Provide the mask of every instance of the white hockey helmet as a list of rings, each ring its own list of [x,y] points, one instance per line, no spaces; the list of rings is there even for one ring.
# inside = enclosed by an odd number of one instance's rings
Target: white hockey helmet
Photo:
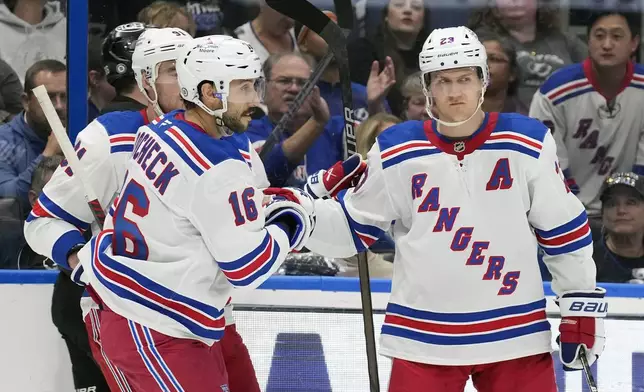
[[[252,80],[263,81],[261,60],[251,45],[242,40],[226,36],[208,36],[200,39],[196,39],[190,45],[186,46],[177,60],[177,71],[180,89],[182,98],[195,104],[208,113],[220,119],[227,110],[230,91],[230,83],[234,80]],[[201,101],[199,87],[203,81],[212,82],[218,98],[222,101],[223,108],[215,110],[211,110]],[[263,97],[263,83],[258,83],[258,94],[261,101]]]
[[[148,28],[145,32],[141,34],[137,42],[133,55],[132,62],[132,66],[139,89],[153,105],[158,116],[164,114],[158,104],[158,95],[155,84],[158,74],[158,68],[160,63],[167,61],[172,61],[176,60],[181,49],[193,39],[188,33],[179,28]],[[143,81],[143,72],[154,93],[154,99],[151,99],[144,88]]]
[[[477,111],[482,104],[484,95],[490,79],[486,51],[484,46],[472,30],[464,26],[434,29],[427,38],[419,54],[419,66],[421,73],[423,90],[427,98],[427,111],[430,117],[435,119],[431,110],[432,100],[428,84],[430,79],[425,76],[432,72],[469,67],[478,67],[481,72],[483,87]],[[462,124],[470,119],[456,123],[442,122],[447,125],[454,126]],[[475,112],[470,118],[474,116]]]

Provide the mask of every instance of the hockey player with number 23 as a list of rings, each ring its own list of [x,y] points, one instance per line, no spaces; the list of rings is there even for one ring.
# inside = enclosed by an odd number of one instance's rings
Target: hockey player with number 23
[[[419,59],[430,121],[407,121],[383,131],[368,155],[368,166],[357,186],[340,192],[335,199],[315,200],[316,227],[305,247],[326,256],[348,257],[369,247],[394,222],[396,249],[392,290],[381,334],[380,353],[393,359],[389,392],[463,391],[469,376],[479,392],[556,392],[552,354],[552,342],[537,254],[538,245],[545,251],[544,260],[553,277],[552,285],[562,316],[558,339],[561,360],[567,370],[582,369],[580,356],[583,351],[591,365],[602,352],[604,344],[605,290],[596,287],[591,234],[583,206],[565,185],[557,160],[555,142],[545,126],[537,120],[516,114],[486,113],[480,109],[489,79],[485,49],[468,27],[435,29],[424,43]],[[315,196],[323,196],[335,185],[319,173],[310,177],[306,188]]]

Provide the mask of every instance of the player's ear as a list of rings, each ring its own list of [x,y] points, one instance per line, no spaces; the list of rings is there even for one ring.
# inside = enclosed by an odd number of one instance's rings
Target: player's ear
[[[222,109],[223,105],[221,99],[218,95],[217,92],[212,83],[203,83],[200,87],[201,99],[204,104],[212,110]]]

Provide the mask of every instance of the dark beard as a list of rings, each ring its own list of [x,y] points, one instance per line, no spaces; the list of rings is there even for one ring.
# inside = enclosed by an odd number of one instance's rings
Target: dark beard
[[[229,129],[235,133],[242,133],[246,131],[247,127],[238,119],[228,115],[225,112],[222,116],[222,120],[224,125],[225,126]]]

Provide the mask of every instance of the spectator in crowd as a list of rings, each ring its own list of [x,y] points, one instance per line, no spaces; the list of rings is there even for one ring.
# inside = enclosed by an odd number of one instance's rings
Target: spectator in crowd
[[[48,157],[44,157],[36,167],[33,172],[30,188],[28,193],[29,205],[33,207],[41,193],[44,187],[51,178],[54,172],[63,160],[63,155],[55,155]],[[17,269],[52,269],[56,268],[55,263],[50,259],[44,256],[38,254],[33,251],[25,241],[18,258]]]
[[[114,99],[116,92],[113,86],[108,83],[105,70],[103,64],[101,42],[95,37],[90,37],[88,48],[88,83],[89,87],[88,110],[88,123],[97,117],[102,109]],[[72,141],[76,138],[70,135]]]
[[[274,146],[265,159],[265,166],[275,168],[267,172],[268,178],[272,186],[302,186],[306,181],[307,175],[330,167],[342,158],[342,141],[344,121],[340,116],[330,117],[328,105],[320,95],[319,88],[315,87],[313,92],[304,103],[287,126],[278,144]],[[250,122],[247,133],[256,150],[261,150],[264,142],[280,119],[288,110],[290,104],[301,90],[311,74],[311,64],[307,56],[297,53],[282,53],[271,55],[264,64],[263,70],[267,83],[265,101],[269,114]]]
[[[60,2],[48,2],[41,0],[4,0],[4,3],[0,4],[0,49],[0,58],[7,62],[16,73],[22,78],[26,73],[28,68],[37,61],[47,59],[65,60],[66,52],[66,18],[60,10]]]
[[[25,78],[25,88],[22,96],[23,112],[16,116],[11,122],[0,126],[0,197],[18,198],[25,214],[30,210],[28,195],[32,175],[35,168],[43,158],[61,154],[60,148],[39,103],[31,90],[40,85],[45,86],[61,121],[65,124],[67,117],[67,104],[66,65],[56,60],[41,60],[32,65],[27,71]]]
[[[401,119],[393,115],[387,113],[381,112],[370,117],[359,125],[356,130],[357,140],[357,152],[361,155],[363,159],[367,159],[367,154],[375,142],[376,138],[385,130],[393,125],[400,123]]]
[[[192,35],[195,37],[199,37],[211,35],[232,35],[232,29],[224,25],[225,21],[224,14],[219,0],[203,0],[199,1],[184,1],[186,10],[191,14],[196,26],[196,32]]]
[[[586,44],[573,34],[563,32],[559,23],[559,9],[545,6],[539,6],[538,0],[527,0],[519,2],[508,0],[495,0],[494,6],[485,8],[477,11],[471,17],[470,26],[477,34],[487,32],[495,33],[508,39],[514,47],[517,53],[517,62],[520,69],[517,94],[522,106],[528,108],[535,92],[552,73],[561,67],[582,61],[587,55],[587,49]]]
[[[400,87],[406,76],[418,71],[418,55],[428,34],[424,29],[425,21],[430,15],[426,11],[422,0],[391,0],[383,10],[381,25],[374,36],[359,38],[348,43],[348,49],[351,78],[357,83],[366,85],[375,61],[380,63],[382,67],[387,66],[386,57],[392,58],[395,71],[397,84],[389,92],[387,99],[393,114],[401,118],[403,111],[403,98],[401,94]]]
[[[603,229],[600,235],[595,235],[593,257],[597,267],[597,282],[634,283],[644,284],[644,178],[632,172],[626,173],[615,173],[607,179],[600,197],[602,202],[602,217]]]
[[[479,37],[480,42],[485,46],[490,76],[490,82],[486,89],[484,100],[482,108],[485,112],[503,112],[518,113],[528,115],[528,107],[523,106],[522,102],[518,100],[516,95],[518,82],[518,68],[516,58],[516,51],[508,39],[491,33],[482,33]]]
[[[103,61],[107,82],[115,88],[116,95],[112,101],[99,112],[102,114],[113,111],[140,110],[147,108],[147,99],[138,88],[134,73],[132,69],[132,57],[138,37],[145,31],[146,26],[139,22],[136,22],[118,26],[108,34],[102,45]]]
[[[140,11],[137,18],[138,21],[148,26],[152,26],[160,28],[173,27],[179,28],[187,32],[194,37],[196,34],[197,26],[193,18],[192,14],[187,11],[187,9],[180,4],[172,1],[157,0]]]
[[[426,97],[423,92],[422,81],[422,73],[418,71],[406,77],[402,85],[401,92],[403,97],[403,101],[402,110],[403,108],[402,118],[406,120],[417,120],[424,121],[430,118],[428,116],[426,104]]]
[[[11,119],[22,110],[21,96],[23,91],[23,86],[19,77],[9,64],[0,59],[0,123],[8,122]]]
[[[542,120],[551,130],[557,145],[558,159],[569,187],[585,205],[591,226],[595,231],[601,225],[599,192],[605,179],[614,171],[633,171],[639,174],[644,173],[644,147],[642,135],[644,91],[642,87],[644,78],[644,66],[632,64],[631,57],[639,43],[638,21],[629,14],[608,11],[595,13],[588,24],[588,37],[590,57],[583,62],[560,69],[548,79],[536,94],[530,107],[530,116]]]
[[[258,0],[260,3],[260,11],[256,18],[236,28],[234,32],[235,37],[249,43],[258,54],[263,63],[272,54],[295,52],[299,52],[294,32],[294,21],[290,18],[274,10],[266,4],[265,0]]]
[[[366,86],[352,82],[352,87],[354,110],[354,120],[359,121],[365,121],[369,115],[388,110],[385,98],[389,91],[396,84],[394,67],[392,59],[387,56],[382,72],[377,61],[373,62]],[[332,60],[322,75],[317,85],[322,96],[328,104],[331,116],[343,115],[342,91],[339,84],[340,80],[339,68],[336,61]],[[319,35],[305,26],[299,24],[295,26],[298,33],[298,45],[302,53],[309,54],[319,63],[329,50],[328,45]],[[337,23],[337,18],[335,14],[329,11],[323,11],[329,18]]]

